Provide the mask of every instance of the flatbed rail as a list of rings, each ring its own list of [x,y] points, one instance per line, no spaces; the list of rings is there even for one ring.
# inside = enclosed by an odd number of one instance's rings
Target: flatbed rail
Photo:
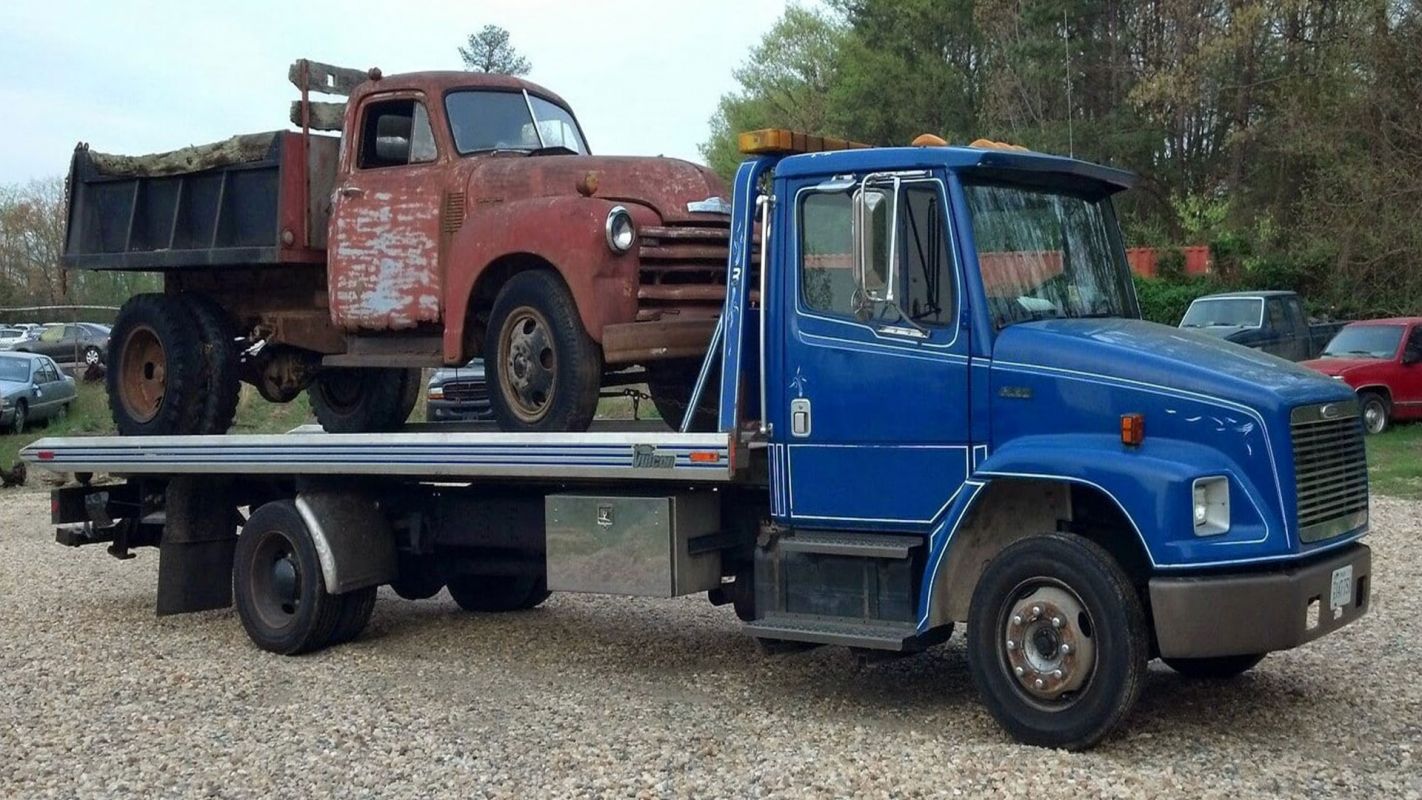
[[[238,475],[395,476],[436,479],[490,478],[624,480],[669,480],[699,482],[727,482],[735,476],[730,435],[722,433],[630,432],[540,433],[468,432],[419,432],[328,434],[301,428],[287,434],[129,437],[45,437],[22,449],[21,457],[32,466],[58,472],[165,475],[214,474]]]

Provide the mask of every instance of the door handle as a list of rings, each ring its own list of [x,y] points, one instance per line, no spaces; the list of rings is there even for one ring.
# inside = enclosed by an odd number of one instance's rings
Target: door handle
[[[364,189],[357,187],[348,187],[339,188],[339,193],[342,197],[353,198],[363,197],[365,193]]]

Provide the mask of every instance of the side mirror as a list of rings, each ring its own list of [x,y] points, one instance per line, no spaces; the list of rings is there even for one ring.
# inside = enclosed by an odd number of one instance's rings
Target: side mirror
[[[893,303],[897,300],[894,289],[897,279],[897,264],[898,190],[900,179],[894,178],[892,182],[872,184],[867,177],[853,197],[853,231],[856,250],[855,271],[857,295],[867,303]]]
[[[1401,360],[1402,365],[1413,365],[1422,362],[1422,347],[1417,347],[1409,346],[1404,351]]]

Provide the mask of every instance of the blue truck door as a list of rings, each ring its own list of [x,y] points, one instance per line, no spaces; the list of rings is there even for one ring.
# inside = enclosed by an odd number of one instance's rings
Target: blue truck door
[[[774,510],[777,516],[808,527],[929,531],[970,472],[968,329],[961,324],[964,298],[943,180],[921,173],[886,186],[854,184],[845,178],[787,186],[777,217],[781,231],[779,253],[785,261],[776,309],[787,318],[770,388],[772,405]],[[892,297],[896,303],[870,301],[860,289],[859,268],[874,297]],[[855,196],[861,191],[874,200],[856,211]],[[899,230],[893,244],[887,232]]]

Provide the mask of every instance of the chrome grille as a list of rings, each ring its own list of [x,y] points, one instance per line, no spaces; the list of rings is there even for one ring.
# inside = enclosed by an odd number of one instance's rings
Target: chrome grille
[[[1366,523],[1368,518],[1368,478],[1363,429],[1357,400],[1297,407],[1291,412],[1291,434],[1296,478],[1297,518],[1300,540],[1307,543],[1330,538],[1354,529]]]
[[[452,402],[475,403],[487,403],[489,399],[488,388],[486,383],[482,381],[463,381],[457,380],[444,383],[444,399]]]

